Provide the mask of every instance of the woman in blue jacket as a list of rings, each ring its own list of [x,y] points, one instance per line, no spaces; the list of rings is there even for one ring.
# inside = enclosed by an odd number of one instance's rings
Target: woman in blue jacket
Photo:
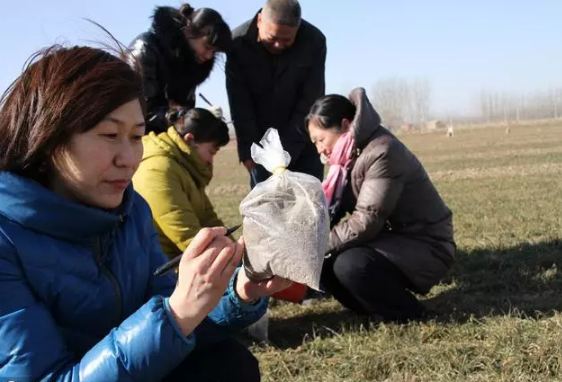
[[[153,276],[154,270],[166,260],[159,247],[149,208],[129,184],[143,153],[141,140],[145,127],[141,78],[126,62],[102,50],[85,47],[52,47],[40,54],[5,93],[0,104],[0,314],[0,380],[35,381],[259,381],[258,363],[249,351],[228,336],[258,320],[266,310],[267,296],[286,287],[288,282],[278,278],[254,285],[238,267],[242,255],[243,242],[234,243],[224,236],[225,228],[210,228],[199,233],[183,255],[178,275]]]

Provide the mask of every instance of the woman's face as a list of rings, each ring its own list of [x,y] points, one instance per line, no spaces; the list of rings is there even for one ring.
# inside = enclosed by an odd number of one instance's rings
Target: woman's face
[[[195,143],[195,149],[197,153],[202,160],[207,166],[211,166],[213,163],[215,155],[219,152],[219,147],[215,143],[211,142],[207,142],[203,143]]]
[[[75,134],[65,148],[53,158],[54,175],[51,179],[50,187],[55,192],[70,199],[95,207],[106,209],[117,208],[122,202],[124,193],[140,163],[143,154],[142,137],[145,132],[145,125],[143,113],[139,101],[135,100],[122,105],[109,114],[95,127],[83,133]]]
[[[349,128],[350,123],[346,118],[342,122],[341,130],[339,127],[326,129],[318,124],[316,120],[313,117],[309,122],[308,127],[310,138],[313,144],[316,146],[318,153],[323,155],[329,158],[337,141]]]
[[[208,44],[206,37],[200,37],[198,38],[188,38],[188,41],[195,54],[197,62],[200,64],[206,62],[210,60],[214,57],[216,52],[216,48]]]
[[[214,158],[220,149],[220,148],[216,143],[212,142],[201,142],[197,143],[192,133],[187,133],[183,138],[186,143],[190,147],[195,150],[195,151],[199,157],[207,166],[211,166],[213,164]]]

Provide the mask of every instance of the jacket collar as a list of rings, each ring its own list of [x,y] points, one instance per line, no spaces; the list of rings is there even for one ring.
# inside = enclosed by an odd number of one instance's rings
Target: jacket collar
[[[174,127],[169,127],[167,132],[157,135],[152,131],[145,139],[155,146],[159,152],[171,158],[183,167],[200,187],[206,187],[211,181],[213,173],[213,167],[205,164],[196,152],[196,151],[189,147]],[[155,154],[146,149],[146,155],[143,160]]]
[[[244,34],[244,39],[249,43],[254,45],[258,45],[258,29],[257,24],[258,16],[261,11],[261,8],[255,15],[248,23],[247,29]]]
[[[372,105],[367,96],[364,88],[357,88],[352,91],[348,97],[351,102],[356,106],[356,113],[350,129],[355,139],[356,147],[361,149],[367,145],[371,136],[380,129],[381,119],[379,115]]]
[[[87,206],[67,199],[55,193],[36,182],[10,172],[0,171],[0,214],[26,228],[65,240],[77,242],[88,241],[107,234],[114,230],[131,212],[134,201],[134,191],[131,185],[126,191],[122,205],[113,211],[108,211]]]

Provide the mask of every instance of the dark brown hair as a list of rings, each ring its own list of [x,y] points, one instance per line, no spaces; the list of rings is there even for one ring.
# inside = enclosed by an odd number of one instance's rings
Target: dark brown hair
[[[122,105],[138,98],[144,110],[142,82],[139,74],[125,61],[113,54],[101,49],[75,46],[67,48],[55,45],[36,53],[28,62],[23,72],[12,84],[0,99],[0,170],[10,171],[44,183],[46,179],[52,156],[67,145],[73,135],[87,131],[95,127],[107,115]]]

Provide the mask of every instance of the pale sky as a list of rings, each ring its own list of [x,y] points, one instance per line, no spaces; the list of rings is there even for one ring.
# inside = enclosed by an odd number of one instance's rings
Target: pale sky
[[[303,17],[324,31],[328,42],[328,52],[326,76],[327,91],[346,94],[354,87],[362,86],[370,90],[378,79],[391,77],[426,78],[431,82],[433,111],[439,113],[455,112],[462,113],[474,106],[477,93],[484,88],[505,91],[528,92],[562,86],[562,0],[556,0],[385,0],[348,0],[344,2],[313,0],[302,0]],[[104,36],[82,18],[89,18],[101,24],[125,44],[150,27],[150,15],[156,5],[180,5],[179,1],[157,2],[142,0],[101,0],[93,1],[71,0],[3,0],[0,4],[0,34],[2,38],[2,61],[0,75],[0,90],[4,90],[17,76],[27,58],[39,48],[58,42],[87,45],[90,40],[103,40]],[[255,15],[264,0],[229,1],[225,0],[198,0],[191,3],[195,8],[205,6],[218,10],[232,28]],[[217,67],[201,90],[212,102],[228,107],[224,82],[224,73]]]

